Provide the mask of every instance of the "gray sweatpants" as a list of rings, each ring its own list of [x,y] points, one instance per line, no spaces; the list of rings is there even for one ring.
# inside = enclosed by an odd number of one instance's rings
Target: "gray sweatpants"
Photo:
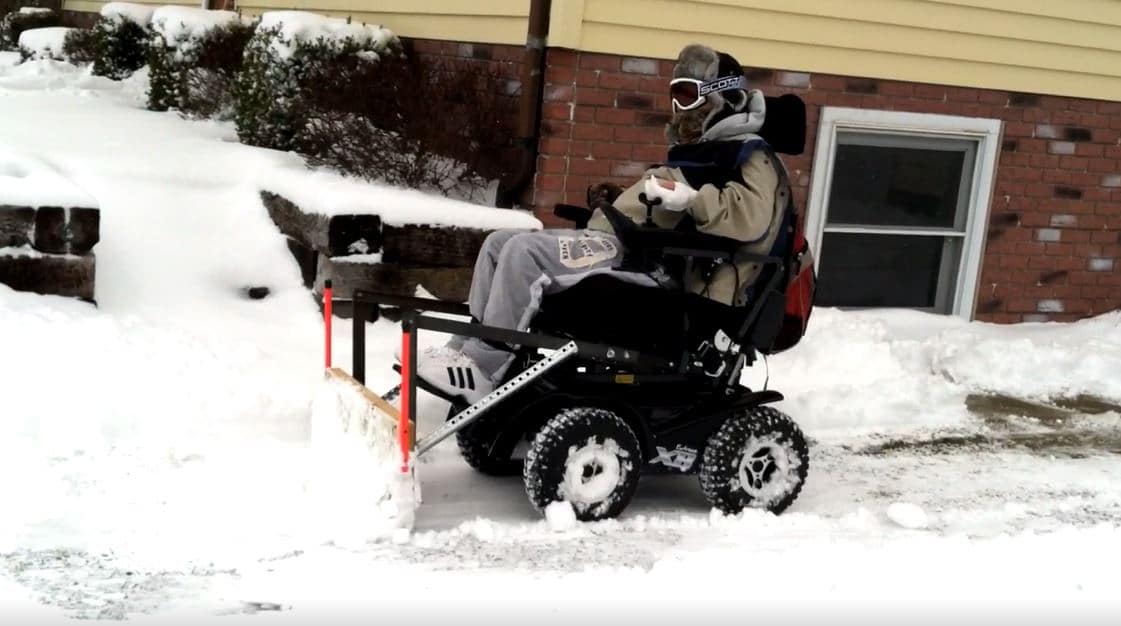
[[[659,286],[654,279],[644,274],[615,271],[611,269],[622,262],[622,249],[616,237],[600,231],[552,229],[540,231],[510,230],[494,231],[486,238],[477,258],[469,296],[469,307],[472,315],[486,325],[525,331],[538,309],[543,296],[563,290],[596,273],[609,272],[621,279],[650,286]],[[477,338],[454,337],[448,344],[470,357],[497,383],[513,358],[510,353],[492,347]]]

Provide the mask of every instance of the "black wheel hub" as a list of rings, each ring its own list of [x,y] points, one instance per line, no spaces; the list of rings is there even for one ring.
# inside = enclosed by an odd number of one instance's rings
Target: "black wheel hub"
[[[761,489],[770,480],[777,468],[774,458],[769,448],[756,451],[752,456],[752,460],[747,464],[746,469],[747,475],[754,489]]]

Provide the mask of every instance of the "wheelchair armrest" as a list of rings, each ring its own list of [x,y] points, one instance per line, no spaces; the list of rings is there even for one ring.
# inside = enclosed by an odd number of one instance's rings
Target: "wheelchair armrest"
[[[628,232],[622,242],[627,249],[635,249],[639,251],[659,251],[664,254],[673,256],[732,260],[758,263],[764,265],[781,265],[782,258],[747,252],[740,250],[744,243],[738,240],[726,237],[696,232],[681,231],[645,226],[639,226]]]
[[[641,226],[627,234],[624,244],[629,248],[661,252],[666,255],[720,259],[730,259],[735,255],[735,251],[742,243],[733,239],[701,233],[680,231],[669,229]]]
[[[591,209],[585,207],[574,205],[559,203],[554,206],[554,215],[561,218],[575,223],[576,227],[581,228],[586,227],[593,213]]]
[[[746,261],[768,265],[780,265],[782,260],[777,257],[739,251],[744,242],[734,239],[705,233],[673,230],[646,225],[640,226],[622,214],[619,210],[609,203],[603,202],[598,205],[612,225],[624,249],[625,257],[646,257],[651,253],[659,253],[672,256]]]

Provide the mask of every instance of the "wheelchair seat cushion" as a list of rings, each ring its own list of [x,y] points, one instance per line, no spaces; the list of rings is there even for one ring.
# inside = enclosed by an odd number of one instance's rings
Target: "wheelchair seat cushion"
[[[624,347],[669,358],[677,358],[685,350],[694,348],[701,340],[710,338],[717,328],[732,329],[736,310],[708,299],[667,289],[639,285],[615,278],[606,273],[594,275],[567,289],[546,296],[531,325],[532,330],[557,336]],[[688,313],[690,327],[686,333],[685,320]]]

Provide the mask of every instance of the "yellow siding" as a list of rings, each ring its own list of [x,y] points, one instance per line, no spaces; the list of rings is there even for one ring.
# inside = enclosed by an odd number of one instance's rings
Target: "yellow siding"
[[[687,43],[702,42],[731,52],[749,66],[1121,100],[1121,0],[710,0],[553,0],[549,42],[551,46],[625,55],[671,58]],[[302,9],[385,25],[404,37],[523,45],[530,0],[246,0],[239,5],[249,15],[276,9]],[[103,3],[86,0],[66,0],[67,9],[97,11]]]
[[[566,47],[599,52],[670,58],[686,43],[703,42],[731,52],[746,65],[774,68],[1121,100],[1121,2],[1114,0],[1066,0],[1060,3],[1030,2],[1023,0],[583,0],[583,18],[577,23],[570,19],[557,32]]]

